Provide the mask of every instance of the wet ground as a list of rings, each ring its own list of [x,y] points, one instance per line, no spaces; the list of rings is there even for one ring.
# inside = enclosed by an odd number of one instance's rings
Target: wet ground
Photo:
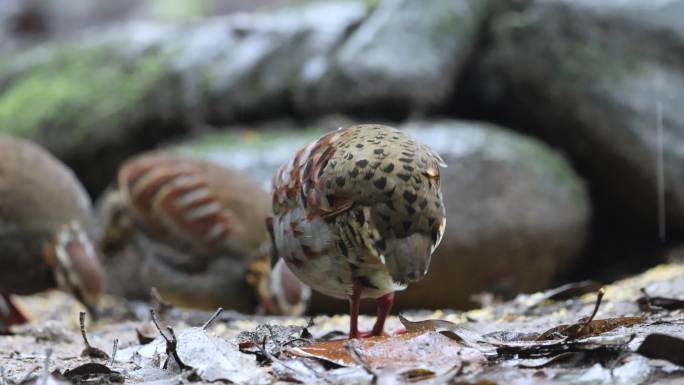
[[[670,264],[656,267],[642,274],[604,287],[588,282],[532,295],[522,295],[514,300],[466,312],[428,311],[405,313],[403,320],[392,316],[385,330],[392,333],[404,328],[408,332],[387,337],[348,341],[342,338],[348,324],[348,317],[278,318],[250,317],[226,311],[210,324],[204,325],[212,314],[176,309],[160,311],[160,327],[170,342],[165,341],[150,320],[149,306],[141,304],[123,304],[112,299],[105,301],[105,316],[95,323],[86,322],[87,336],[92,348],[104,351],[107,355],[82,356],[85,346],[79,330],[79,307],[67,296],[58,293],[22,298],[17,302],[35,321],[15,330],[15,336],[0,336],[0,365],[3,383],[10,384],[48,381],[95,384],[120,382],[164,384],[223,382],[263,384],[278,383],[324,383],[393,384],[397,383],[536,384],[676,384],[684,381],[684,264]],[[362,317],[361,329],[370,329],[374,318]],[[118,343],[113,361],[111,357],[115,339]]]

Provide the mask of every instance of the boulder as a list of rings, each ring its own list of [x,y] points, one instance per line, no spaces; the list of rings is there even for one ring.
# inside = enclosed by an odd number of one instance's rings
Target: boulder
[[[555,1],[519,1],[503,5],[489,18],[481,38],[480,48],[465,71],[457,103],[473,117],[487,117],[507,126],[536,136],[564,151],[582,176],[588,180],[596,217],[598,240],[612,237],[614,245],[632,243],[637,239],[656,244],[658,240],[681,240],[684,234],[684,111],[681,107],[684,99],[684,30],[681,23],[684,7],[677,1]],[[625,247],[621,247],[617,262],[624,263]],[[665,214],[665,229],[660,228],[661,212]],[[664,200],[661,206],[658,191],[662,187]],[[658,167],[660,157],[663,167]]]
[[[370,9],[358,0],[309,4],[304,6],[254,14],[236,14],[185,24],[167,24],[155,22],[136,22],[122,24],[72,40],[53,42],[0,58],[0,132],[32,138],[44,145],[74,169],[91,193],[96,194],[104,189],[120,162],[132,154],[210,123],[223,124],[256,117],[281,116],[290,111],[290,91],[302,74],[304,63],[309,58],[328,55],[346,35],[348,30],[361,21]]]
[[[414,122],[400,126],[437,150],[449,166],[443,170],[441,180],[447,212],[447,230],[441,245],[433,258],[429,274],[423,282],[412,285],[397,296],[397,308],[462,308],[472,306],[470,295],[486,291],[508,297],[520,292],[530,292],[544,288],[564,269],[571,268],[583,250],[590,220],[590,206],[584,184],[562,155],[537,140],[486,123],[446,120]],[[297,131],[283,129],[281,123],[277,131],[261,129],[239,133],[213,134],[181,144],[180,151],[209,158],[223,164],[243,169],[269,187],[271,174],[301,146],[323,134],[320,129]],[[344,311],[348,304],[314,293],[310,313]],[[339,119],[320,125],[327,130],[350,125]]]
[[[305,69],[308,75],[300,85],[305,88],[298,89],[295,100],[297,108],[304,111],[321,110],[325,112],[352,111],[397,119],[404,118],[410,114],[420,114],[445,104],[457,82],[457,78],[476,41],[476,36],[488,7],[488,1],[478,0],[455,1],[451,0],[384,0],[349,36],[332,55],[309,60]]]

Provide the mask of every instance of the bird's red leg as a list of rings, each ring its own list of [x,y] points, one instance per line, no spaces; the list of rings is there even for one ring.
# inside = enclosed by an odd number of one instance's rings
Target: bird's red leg
[[[385,295],[376,299],[377,309],[377,318],[375,323],[371,332],[371,336],[379,336],[383,335],[385,321],[391,309],[393,303],[394,297],[394,293],[389,293]]]
[[[0,324],[1,326],[8,329],[12,325],[27,323],[28,319],[24,315],[13,303],[7,293],[2,293],[0,296],[1,297],[0,301],[4,301],[4,306],[0,308]]]
[[[349,338],[359,338],[358,323],[359,308],[361,295],[362,285],[354,277],[352,280],[352,294],[350,297],[350,327]]]

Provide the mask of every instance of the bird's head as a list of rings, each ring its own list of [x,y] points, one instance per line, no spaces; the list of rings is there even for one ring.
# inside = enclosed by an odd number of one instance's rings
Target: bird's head
[[[117,188],[107,190],[98,204],[98,211],[99,221],[102,225],[101,232],[99,236],[99,245],[102,251],[108,256],[124,248],[130,241],[136,228],[134,221]]]
[[[52,266],[56,283],[58,289],[71,294],[82,303],[94,318],[98,315],[96,305],[103,290],[104,274],[97,252],[90,237],[79,222],[73,221],[60,227],[51,241],[46,247],[45,254],[47,262]]]

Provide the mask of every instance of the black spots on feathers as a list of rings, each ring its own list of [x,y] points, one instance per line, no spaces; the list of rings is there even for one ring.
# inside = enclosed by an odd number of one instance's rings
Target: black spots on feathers
[[[409,172],[413,172],[414,171],[414,167],[407,165],[403,165],[402,167],[405,171]]]
[[[403,181],[408,182],[411,177],[411,175],[409,174],[397,173],[397,177],[398,177],[403,180]]]
[[[360,159],[362,160],[359,160],[355,163],[357,167],[364,169],[368,164],[368,160],[364,159]]]
[[[339,187],[343,187],[344,186],[346,181],[345,177],[341,176],[337,176],[335,179],[335,182]]]
[[[378,287],[374,285],[370,282],[369,278],[365,276],[358,276],[354,278],[357,280],[356,281],[365,288],[378,289]]]
[[[351,152],[347,152],[344,156],[344,159],[347,160],[352,160],[353,158],[353,154]]]
[[[413,161],[413,159],[411,158],[403,157],[398,159],[400,162],[407,163],[412,163]]]
[[[384,192],[384,195],[389,198],[391,198],[394,194],[396,190],[396,186],[393,186],[392,189],[388,190],[389,191]]]
[[[419,204],[419,206],[420,210],[425,210],[428,204],[427,199],[423,199]]]
[[[416,209],[412,206],[408,204],[405,205],[406,212],[410,215],[412,215],[416,213]]]
[[[340,240],[336,243],[338,244],[338,248],[342,254],[346,257],[348,257],[348,249],[345,243],[341,240]]]
[[[384,149],[382,148],[377,148],[373,150],[374,154],[379,155],[384,154]]]
[[[361,143],[357,143],[355,147],[359,149],[363,148],[364,146],[365,145]]]
[[[390,221],[390,217],[387,215],[380,212],[377,213],[377,214],[380,219],[386,223],[389,223]]]
[[[385,240],[381,238],[381,239],[376,240],[373,244],[374,247],[378,250],[384,251],[386,249],[386,245]]]
[[[404,232],[404,233],[408,233],[411,227],[412,223],[411,221],[402,221],[402,225]]]
[[[370,170],[368,171],[367,171],[364,177],[365,180],[369,180],[373,178],[375,174],[374,171]]]
[[[354,214],[356,220],[359,225],[364,225],[366,220],[364,212],[360,210],[356,210]]]
[[[395,167],[393,163],[389,163],[381,170],[386,173],[390,173],[394,170],[394,166]]]
[[[377,189],[382,190],[386,187],[387,183],[387,179],[385,177],[381,177],[379,178],[374,180],[373,184]]]
[[[359,173],[359,169],[355,167],[354,169],[348,172],[349,176],[353,178],[355,178],[357,177]]]
[[[416,200],[417,198],[417,194],[411,192],[407,190],[403,192],[402,196],[409,204],[413,204]]]
[[[428,217],[428,224],[431,228],[433,226],[436,220],[436,219],[432,217]]]

